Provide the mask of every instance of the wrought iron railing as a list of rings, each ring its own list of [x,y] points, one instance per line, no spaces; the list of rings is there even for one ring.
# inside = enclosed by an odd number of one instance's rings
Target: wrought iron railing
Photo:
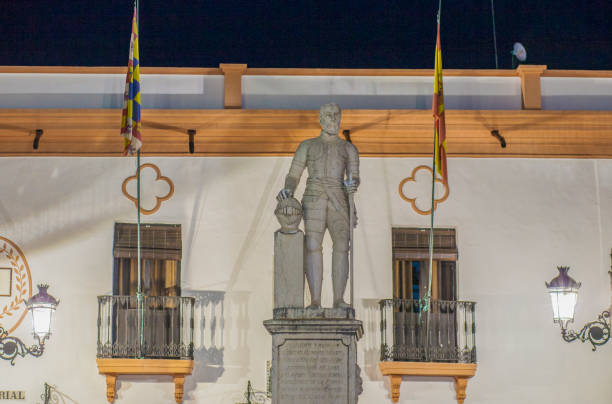
[[[193,359],[194,303],[196,298],[190,297],[162,296],[145,296],[140,306],[136,296],[108,296],[98,296],[98,327],[97,358],[153,358],[176,359]],[[143,327],[138,326],[142,316]]]
[[[474,302],[431,300],[429,310],[424,310],[419,300],[403,299],[386,299],[379,302],[381,313],[381,361],[447,362],[476,363]]]

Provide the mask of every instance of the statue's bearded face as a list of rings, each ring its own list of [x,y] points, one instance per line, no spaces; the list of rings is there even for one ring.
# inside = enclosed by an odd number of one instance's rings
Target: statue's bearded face
[[[321,107],[319,114],[319,118],[322,130],[330,134],[338,134],[340,127],[341,115],[341,111],[338,105],[334,104],[326,104]]]

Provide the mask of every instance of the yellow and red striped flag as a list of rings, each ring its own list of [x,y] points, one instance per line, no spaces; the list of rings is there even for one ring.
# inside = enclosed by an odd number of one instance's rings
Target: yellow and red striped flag
[[[444,184],[448,186],[446,135],[445,120],[445,113],[443,91],[442,58],[440,36],[440,25],[438,20],[437,29],[437,35],[435,57],[434,82],[434,90],[432,106],[435,126],[434,124],[435,160],[436,170],[442,178]]]
[[[128,67],[124,96],[122,115],[121,134],[124,138],[124,155],[131,155],[138,151],[142,145],[141,124],[141,102],[139,72],[138,28],[136,7],[133,16]]]

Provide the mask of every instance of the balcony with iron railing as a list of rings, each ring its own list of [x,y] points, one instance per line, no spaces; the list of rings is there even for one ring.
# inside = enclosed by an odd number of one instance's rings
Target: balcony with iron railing
[[[163,296],[144,296],[140,299],[136,296],[98,296],[98,322],[97,361],[99,372],[106,375],[108,401],[113,403],[115,396],[115,384],[117,375],[126,374],[135,374],[146,375],[157,374],[172,376],[175,384],[175,399],[177,403],[182,402],[184,378],[193,371],[193,361],[194,309],[195,297]]]
[[[140,309],[136,296],[98,296],[98,329],[97,358],[138,358],[161,359],[193,359],[194,297],[158,296],[144,296]],[[143,334],[141,339],[139,320],[142,314],[143,328]]]
[[[421,301],[410,299],[384,299],[379,302],[381,314],[381,361],[447,362],[456,363],[472,363],[476,362],[474,302],[460,301],[430,300],[430,310],[422,310]]]
[[[422,300],[404,299],[384,299],[379,302],[381,322],[381,360],[379,367],[383,375],[391,376],[391,395],[394,402],[399,401],[399,390],[402,376],[442,376],[453,377],[455,380],[458,403],[464,403],[467,379],[475,374],[476,366],[475,321],[475,303],[466,301],[431,300],[427,306]]]

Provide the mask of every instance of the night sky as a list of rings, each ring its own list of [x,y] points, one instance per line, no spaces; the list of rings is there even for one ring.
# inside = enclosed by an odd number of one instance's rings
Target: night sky
[[[435,42],[435,17],[438,0],[405,1],[333,1],[256,1],[140,0],[140,50],[142,66],[216,67],[220,63],[247,63],[249,67],[376,68],[432,68]],[[132,8],[132,0],[2,0],[0,4],[0,65],[122,66],[127,64]],[[549,69],[612,69],[612,0],[574,1],[494,0],[499,68],[511,68],[511,49],[514,42],[523,42],[528,52],[527,64],[547,64]],[[495,68],[491,0],[444,1],[442,5],[441,35],[444,68]]]

